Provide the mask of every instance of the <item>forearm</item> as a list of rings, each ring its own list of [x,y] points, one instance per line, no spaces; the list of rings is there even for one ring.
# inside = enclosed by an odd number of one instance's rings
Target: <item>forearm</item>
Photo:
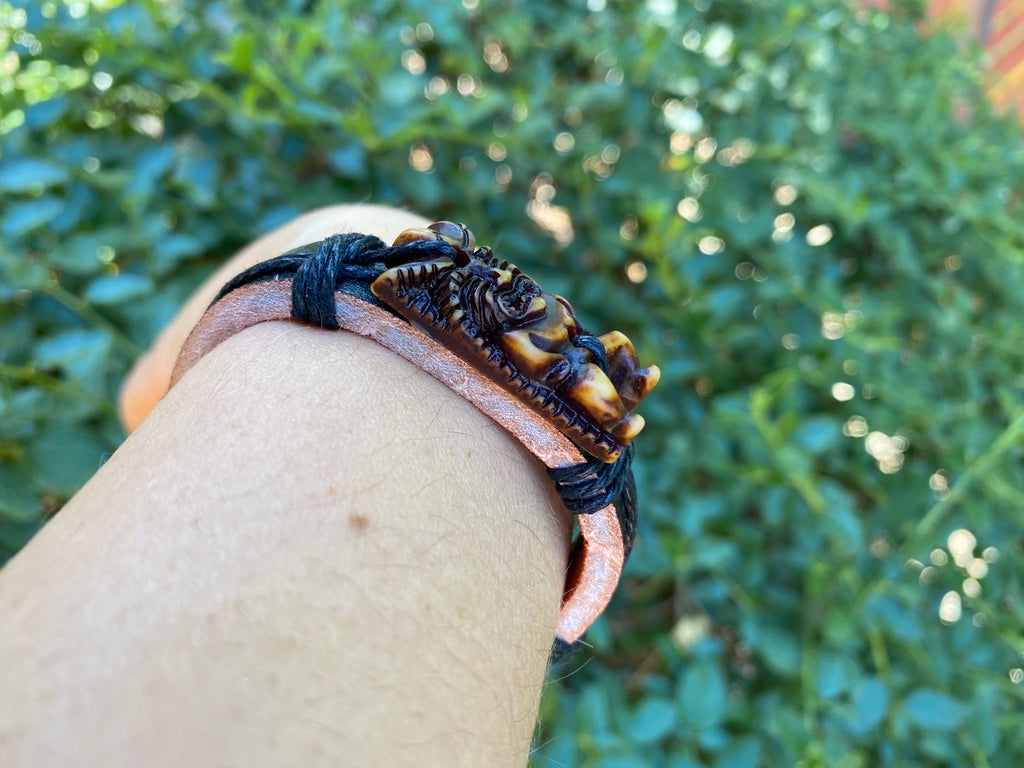
[[[500,765],[525,763],[563,584],[569,523],[540,465],[503,430],[417,368],[364,338],[270,322],[233,337],[204,358],[60,515],[0,575],[0,677],[8,695],[0,699],[0,744],[22,764],[195,764]]]

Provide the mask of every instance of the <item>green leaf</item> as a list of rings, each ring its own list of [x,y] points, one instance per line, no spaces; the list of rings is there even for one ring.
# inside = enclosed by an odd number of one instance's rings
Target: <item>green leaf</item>
[[[63,204],[57,197],[43,197],[34,200],[15,203],[8,208],[0,232],[9,237],[19,237],[32,230],[49,222],[62,212]]]
[[[782,675],[794,675],[799,668],[800,652],[796,640],[791,634],[779,628],[768,626],[764,626],[759,628],[754,645],[759,653],[773,670]]]
[[[0,519],[21,523],[34,521],[38,519],[40,506],[37,496],[23,472],[19,472],[12,466],[0,465]]]
[[[51,271],[44,262],[30,259],[21,259],[11,259],[2,263],[3,273],[12,285],[31,290],[38,290],[44,287],[51,277]]]
[[[102,264],[99,255],[99,249],[108,244],[105,238],[101,235],[92,232],[75,235],[60,241],[55,247],[45,253],[48,262],[59,269],[75,274],[82,274],[89,275],[98,271]]]
[[[794,441],[813,454],[821,454],[832,448],[841,436],[840,426],[834,418],[826,417],[815,417],[805,421],[793,435]]]
[[[161,268],[166,264],[175,264],[184,258],[200,254],[203,247],[202,243],[196,236],[186,233],[175,233],[159,239],[154,245],[155,254],[161,263]]]
[[[960,726],[970,713],[969,708],[942,692],[926,688],[918,688],[909,695],[905,702],[906,712],[913,722],[922,728],[931,730],[944,731],[954,730]]]
[[[25,458],[34,482],[61,496],[69,496],[75,493],[99,468],[105,459],[110,455],[107,448],[94,438],[90,431],[83,426],[53,425],[41,431],[27,448]]]
[[[990,682],[980,686],[978,693],[975,698],[971,729],[977,739],[979,746],[985,754],[991,756],[998,750],[1000,736],[996,711],[1000,703],[1000,696],[996,682]]]
[[[78,370],[89,368],[105,354],[110,346],[110,336],[104,331],[69,330],[38,343],[35,352],[35,363],[43,369],[57,366]]]
[[[51,187],[65,182],[69,177],[67,170],[64,166],[50,161],[26,157],[16,157],[0,162],[0,191],[11,193],[18,192],[26,192],[39,187]]]
[[[0,515],[0,567],[10,557],[17,553],[31,538],[38,530],[41,524],[39,519],[22,522],[4,519]]]
[[[85,299],[91,303],[101,305],[117,304],[150,293],[153,289],[153,284],[147,277],[129,273],[112,276],[103,276],[93,281],[85,291]]]
[[[248,73],[253,69],[254,47],[254,41],[253,36],[245,34],[239,34],[232,39],[229,48],[218,59],[239,72]]]
[[[864,615],[873,625],[881,627],[888,631],[893,636],[909,642],[918,642],[922,637],[922,631],[916,616],[898,601],[886,595],[874,594],[866,602],[864,608]]]
[[[344,177],[358,178],[364,173],[366,165],[366,152],[364,147],[356,142],[330,152],[329,158],[332,168]]]
[[[66,114],[69,104],[69,99],[65,97],[52,99],[36,103],[25,110],[25,124],[35,130],[41,130],[49,127],[59,120]]]
[[[157,191],[156,187],[162,178],[172,167],[175,157],[175,147],[170,144],[161,144],[141,151],[132,165],[132,174],[131,181],[125,186],[125,192],[129,197],[148,196]]]
[[[849,668],[853,665],[844,657],[831,654],[822,654],[819,659],[815,677],[816,687],[819,695],[825,699],[833,699],[849,687]]]
[[[606,757],[602,759],[596,764],[596,768],[649,768],[649,763],[645,760],[639,757],[623,756],[615,756],[611,757]]]
[[[676,715],[674,705],[670,700],[658,698],[644,700],[631,716],[627,729],[627,733],[633,741],[644,744],[657,741],[674,730]]]
[[[865,678],[854,690],[851,702],[852,710],[846,721],[847,729],[853,734],[859,736],[867,733],[878,726],[886,716],[888,710],[889,698],[888,690],[883,682],[875,678]]]
[[[724,677],[718,664],[710,659],[702,659],[691,665],[683,675],[678,693],[681,716],[686,727],[696,730],[711,728],[717,725],[724,715],[727,703],[727,689]]]
[[[761,754],[760,746],[757,740],[751,737],[746,737],[734,741],[719,754],[714,763],[715,768],[757,768]]]

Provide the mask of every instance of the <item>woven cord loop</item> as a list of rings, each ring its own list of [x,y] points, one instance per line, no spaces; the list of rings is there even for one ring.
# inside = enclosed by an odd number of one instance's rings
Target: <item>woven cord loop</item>
[[[340,328],[336,318],[334,293],[337,284],[340,263],[349,243],[345,242],[346,238],[351,239],[354,235],[334,235],[323,240],[314,256],[303,261],[295,273],[292,290],[292,317],[300,322],[311,324],[329,330],[336,330]]]

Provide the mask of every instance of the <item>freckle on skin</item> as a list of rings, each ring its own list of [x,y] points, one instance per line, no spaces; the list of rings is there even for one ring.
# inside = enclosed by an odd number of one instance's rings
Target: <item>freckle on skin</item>
[[[353,512],[349,514],[348,519],[349,524],[352,529],[358,532],[362,532],[366,531],[370,524],[370,520],[367,516],[360,513]]]

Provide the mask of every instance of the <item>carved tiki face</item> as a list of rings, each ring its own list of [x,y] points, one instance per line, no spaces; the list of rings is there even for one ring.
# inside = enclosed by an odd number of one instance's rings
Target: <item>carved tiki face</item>
[[[635,352],[626,337],[616,331],[598,339],[581,327],[570,304],[560,296],[544,293],[538,284],[513,265],[494,256],[489,248],[476,246],[472,233],[462,225],[442,221],[424,229],[407,230],[396,239],[395,245],[421,240],[444,242],[451,246],[452,256],[400,265],[383,273],[370,287],[376,296],[445,345],[457,349],[486,374],[550,420],[580,446],[604,461],[613,461],[643,427],[643,418],[629,412],[658,381],[658,368],[639,369]],[[607,371],[596,363],[594,350],[603,351]]]

